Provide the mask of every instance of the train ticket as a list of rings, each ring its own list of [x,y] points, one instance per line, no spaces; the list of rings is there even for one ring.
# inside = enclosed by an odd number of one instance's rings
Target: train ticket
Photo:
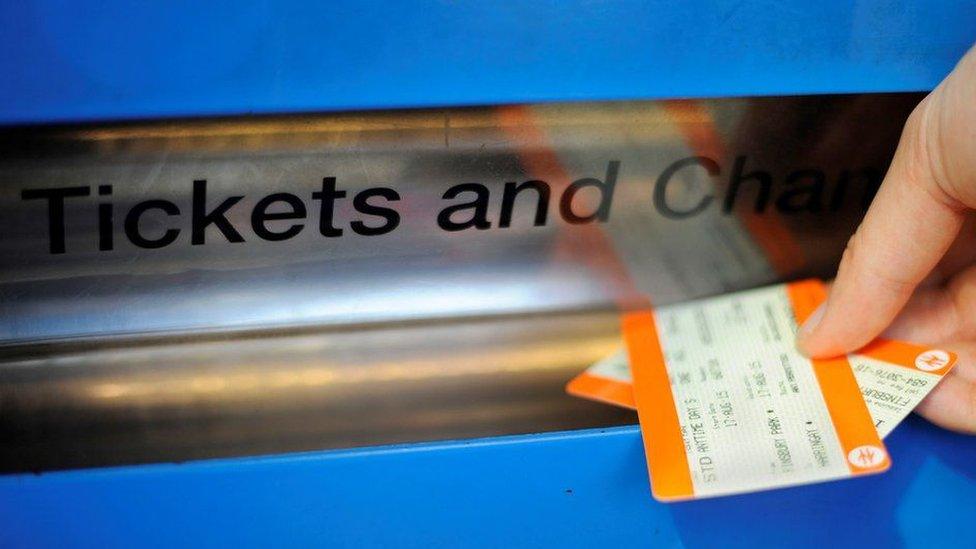
[[[953,367],[957,358],[955,354],[941,349],[924,347],[904,342],[879,339],[848,357],[861,392],[880,436],[884,439],[911,412]]]
[[[650,310],[626,313],[622,323],[633,375],[633,394],[639,417],[653,493],[657,499],[668,501],[724,495],[859,476],[884,471],[891,464],[847,359],[811,360],[798,353],[794,343],[797,327],[826,296],[824,284],[812,280],[769,287]]]
[[[956,355],[947,351],[900,341],[879,339],[847,357],[879,436],[883,439],[921,402],[955,364]],[[629,362],[626,350],[620,349],[595,364],[572,380],[566,387],[567,392],[575,396],[636,410]]]

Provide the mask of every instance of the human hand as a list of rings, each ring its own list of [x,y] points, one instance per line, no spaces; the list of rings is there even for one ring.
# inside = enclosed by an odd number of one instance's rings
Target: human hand
[[[897,151],[878,193],[856,233],[849,242],[827,302],[805,324],[799,334],[799,348],[812,357],[828,357],[855,351],[883,333],[887,337],[940,346],[958,353],[959,362],[916,410],[936,424],[958,431],[976,433],[976,47],[972,48],[943,82],[919,104],[906,123]]]

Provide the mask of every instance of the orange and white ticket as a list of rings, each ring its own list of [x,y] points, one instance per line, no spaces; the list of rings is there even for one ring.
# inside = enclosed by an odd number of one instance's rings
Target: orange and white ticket
[[[654,497],[667,501],[734,494],[883,472],[891,464],[847,359],[809,360],[795,349],[795,333],[802,322],[827,295],[823,283],[813,280],[753,290],[651,310],[626,313],[622,323],[633,375],[633,387]]]
[[[953,367],[957,359],[955,354],[941,349],[924,347],[904,342],[879,339],[848,357],[861,392],[880,437],[885,438],[911,412]]]
[[[955,365],[956,354],[943,350],[899,341],[879,339],[855,353],[848,355],[856,380],[879,436],[884,440],[928,394]],[[620,349],[595,364],[572,380],[566,387],[567,392],[575,396],[636,410],[630,366],[626,350]]]

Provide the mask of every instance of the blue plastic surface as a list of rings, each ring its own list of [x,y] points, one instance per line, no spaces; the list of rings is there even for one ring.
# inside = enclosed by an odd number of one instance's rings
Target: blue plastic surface
[[[0,545],[7,547],[116,547],[138,543],[153,546],[180,546],[189,542],[202,546],[456,546],[460,544],[491,547],[559,545],[578,547],[720,546],[917,547],[976,547],[976,440],[943,431],[912,417],[887,440],[894,465],[885,475],[747,495],[673,504],[656,503],[650,496],[639,431],[634,427],[287,456],[0,477]]]
[[[927,90],[944,76],[976,38],[976,8],[971,0],[842,1],[636,0],[606,1],[577,0],[484,2],[338,0],[315,2],[309,0],[132,2],[123,0],[25,0],[0,4],[0,124],[40,122],[579,100]]]

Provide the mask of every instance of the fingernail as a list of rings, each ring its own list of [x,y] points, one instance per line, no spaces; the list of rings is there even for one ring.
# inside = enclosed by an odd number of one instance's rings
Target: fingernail
[[[822,320],[826,309],[826,303],[823,303],[811,314],[801,327],[798,334],[798,344],[802,350],[804,346],[804,341],[810,337]]]

